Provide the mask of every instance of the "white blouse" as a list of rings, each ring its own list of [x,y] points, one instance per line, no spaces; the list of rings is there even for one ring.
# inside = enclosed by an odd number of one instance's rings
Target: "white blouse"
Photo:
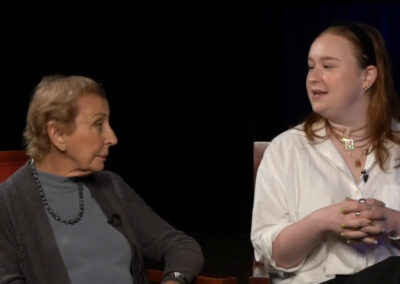
[[[400,147],[391,143],[389,160],[387,170],[382,171],[373,154],[368,155],[365,168],[368,178],[365,183],[363,177],[356,183],[348,166],[329,138],[316,144],[310,144],[302,130],[302,125],[278,135],[269,145],[260,164],[257,175],[252,221],[251,238],[254,248],[256,260],[269,266],[272,283],[285,284],[289,283],[304,284],[320,283],[333,278],[338,274],[353,274],[392,255],[399,255],[400,253],[385,236],[378,239],[378,245],[371,245],[355,242],[347,244],[338,236],[331,234],[327,239],[314,249],[300,265],[289,269],[277,267],[272,258],[272,252],[273,242],[282,229],[291,224],[298,221],[318,209],[326,206],[344,201],[346,196],[354,199],[367,198],[374,198],[385,202],[386,206],[400,211],[400,168],[394,168],[400,161],[395,159],[400,156]],[[323,127],[317,134],[324,136],[326,133]]]

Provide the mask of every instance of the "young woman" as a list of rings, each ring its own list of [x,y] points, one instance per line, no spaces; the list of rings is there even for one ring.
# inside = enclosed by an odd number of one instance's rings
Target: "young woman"
[[[308,58],[309,71],[306,80],[307,93],[313,110],[304,123],[283,133],[274,139],[266,150],[257,175],[253,214],[251,238],[255,251],[256,260],[270,265],[272,283],[291,283],[302,284],[321,283],[328,280],[345,282],[350,276],[391,256],[400,254],[395,242],[400,241],[400,175],[399,160],[400,156],[399,113],[397,98],[393,86],[391,68],[382,35],[374,28],[363,24],[341,23],[330,26],[315,39],[310,48]]]

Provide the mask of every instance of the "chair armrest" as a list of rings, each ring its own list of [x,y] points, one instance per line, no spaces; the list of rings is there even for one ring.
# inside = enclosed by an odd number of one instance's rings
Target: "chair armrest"
[[[268,266],[267,266],[262,263],[256,262],[254,259],[253,261],[252,270],[252,274],[249,278],[249,284],[268,284],[270,283],[269,276],[269,271]]]
[[[237,278],[235,277],[224,277],[226,276],[218,277],[213,277],[209,276],[199,275],[196,279],[196,284],[237,284]]]
[[[250,276],[249,279],[249,284],[268,284],[270,283],[269,278],[263,277],[258,277]]]
[[[146,269],[147,278],[149,282],[158,283],[160,283],[162,277],[163,271],[154,269]]]

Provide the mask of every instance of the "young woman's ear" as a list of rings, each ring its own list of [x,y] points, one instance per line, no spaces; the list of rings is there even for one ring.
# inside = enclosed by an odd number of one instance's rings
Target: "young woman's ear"
[[[58,123],[54,121],[49,121],[47,125],[47,133],[51,142],[55,147],[61,151],[66,151],[66,146],[63,127]]]
[[[366,93],[367,92],[375,82],[377,77],[377,70],[376,66],[370,65],[364,70],[365,74],[363,86],[363,87]]]

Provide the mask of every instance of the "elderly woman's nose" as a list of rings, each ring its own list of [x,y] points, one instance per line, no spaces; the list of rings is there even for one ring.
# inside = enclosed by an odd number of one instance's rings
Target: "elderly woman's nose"
[[[115,133],[111,127],[109,127],[107,132],[106,135],[105,143],[112,146],[117,144],[118,142],[117,135],[116,137]]]

